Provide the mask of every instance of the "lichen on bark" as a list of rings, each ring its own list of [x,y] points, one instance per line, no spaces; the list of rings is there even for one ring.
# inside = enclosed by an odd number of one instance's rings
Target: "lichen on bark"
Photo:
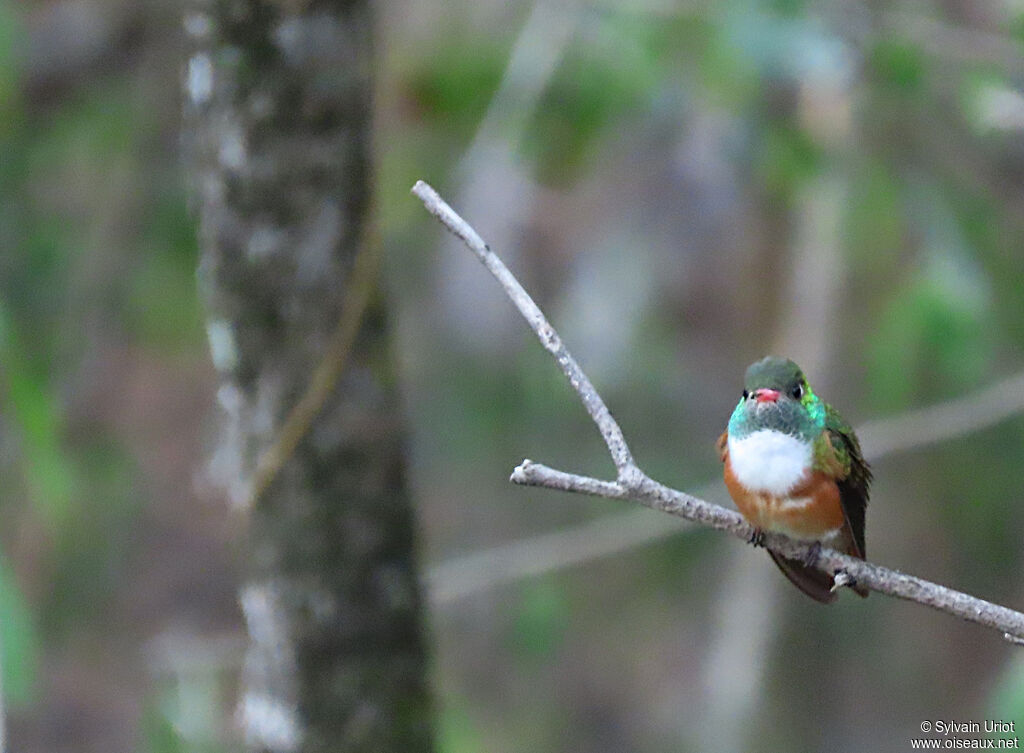
[[[240,598],[251,638],[243,674],[239,718],[248,743],[253,749],[291,751],[430,751],[431,745],[420,592],[414,564],[414,525],[403,466],[403,431],[385,347],[386,321],[378,300],[366,316],[341,378],[317,418],[265,490],[251,503],[252,480],[258,458],[273,442],[321,358],[351,290],[352,269],[369,221],[372,21],[368,2],[218,0],[191,5],[184,21],[194,49],[185,67],[186,148],[193,171],[201,248],[199,280],[207,305],[211,350],[222,381],[218,396],[224,425],[212,468],[247,521],[244,537],[249,576]]]

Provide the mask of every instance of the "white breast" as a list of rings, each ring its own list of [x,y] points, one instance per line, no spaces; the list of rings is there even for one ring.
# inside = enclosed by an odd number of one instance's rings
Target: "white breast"
[[[750,490],[764,492],[779,496],[786,496],[802,479],[811,466],[813,457],[812,444],[793,436],[772,430],[760,430],[740,439],[728,438],[729,458],[733,473],[738,481]]]

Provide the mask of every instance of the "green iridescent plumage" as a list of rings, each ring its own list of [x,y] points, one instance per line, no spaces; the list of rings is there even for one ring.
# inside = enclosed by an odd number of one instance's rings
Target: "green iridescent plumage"
[[[744,392],[729,421],[728,435],[739,439],[759,430],[770,429],[797,437],[813,445],[813,467],[835,479],[840,491],[841,502],[855,540],[863,557],[865,512],[871,478],[870,469],[863,459],[857,437],[850,426],[835,409],[816,395],[799,366],[790,360],[769,356],[751,365],[745,375]],[[782,397],[768,409],[758,410],[756,404],[751,407],[751,397],[760,389],[777,390]]]
[[[725,465],[725,483],[745,518],[755,526],[755,538],[766,524],[801,537],[819,536],[847,554],[861,558],[865,557],[865,515],[871,475],[853,430],[837,411],[814,393],[800,368],[790,360],[769,356],[749,366],[745,377],[743,394],[729,420],[727,431],[719,437],[718,448]],[[807,595],[827,604],[835,600],[832,576],[806,561],[794,560],[770,551],[771,557],[789,579]],[[788,492],[778,492],[768,485],[780,477],[786,480]],[[842,513],[842,525],[835,527],[837,501]],[[867,596],[868,591],[854,583],[853,588],[860,596]],[[789,492],[798,495],[791,500]]]
[[[859,442],[853,430],[833,407],[826,405],[826,429],[836,458],[845,470],[837,479],[842,505],[862,557],[866,557],[865,542],[865,514],[872,474],[862,454]]]
[[[766,357],[750,366],[746,372],[744,395],[731,416],[728,428],[729,436],[742,437],[761,429],[771,429],[798,437],[807,442],[814,442],[826,428],[827,407],[811,388],[799,367],[792,361],[771,357]],[[772,389],[788,397],[785,401],[781,401],[770,410],[749,410],[748,397],[760,389]],[[793,392],[799,387],[799,398]]]

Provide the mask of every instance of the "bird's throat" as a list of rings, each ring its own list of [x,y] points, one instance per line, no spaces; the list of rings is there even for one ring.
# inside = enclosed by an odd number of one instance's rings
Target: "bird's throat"
[[[770,429],[754,431],[741,438],[736,438],[730,433],[728,440],[729,460],[736,480],[751,491],[767,493],[783,497],[805,479],[813,464],[813,444],[795,436]]]

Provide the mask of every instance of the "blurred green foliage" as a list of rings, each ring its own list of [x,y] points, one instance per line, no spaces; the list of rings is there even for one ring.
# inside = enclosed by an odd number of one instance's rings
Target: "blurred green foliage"
[[[215,672],[194,671],[183,673],[154,691],[143,709],[140,734],[143,749],[152,753],[232,753],[241,749],[239,745],[227,744],[221,740],[220,702],[218,696],[219,680]]]
[[[902,295],[890,302],[879,323],[878,336],[871,339],[871,388],[878,408],[883,412],[909,404],[912,397],[923,389],[938,399],[955,397],[968,387],[977,385],[982,375],[988,373],[990,347],[988,342],[986,322],[978,312],[958,301],[952,291],[940,281],[919,278],[910,282]]]
[[[140,258],[134,270],[124,314],[127,328],[142,344],[170,353],[193,352],[204,347],[203,336],[202,310],[199,304],[195,270],[198,258],[197,238],[193,219],[180,186],[172,186],[158,194],[142,222]]]
[[[571,618],[571,612],[564,594],[555,581],[546,579],[524,585],[513,624],[512,639],[517,652],[525,661],[542,662],[550,658],[562,642],[567,627]]]
[[[487,748],[486,742],[476,728],[472,717],[463,707],[452,700],[447,700],[438,716],[437,747],[439,753],[476,753]]]
[[[821,151],[809,134],[789,123],[768,123],[760,134],[761,140],[754,152],[758,155],[756,165],[759,181],[767,193],[787,202],[793,200],[792,191],[819,171],[823,162]]]
[[[128,563],[139,542],[137,520],[151,502],[136,462],[145,449],[132,445],[117,414],[126,404],[126,354],[148,353],[154,364],[178,358],[203,359],[201,317],[195,286],[196,237],[175,150],[159,152],[154,147],[169,134],[175,139],[179,115],[167,122],[159,108],[146,107],[147,84],[132,67],[85,79],[78,85],[26,92],[26,15],[31,9],[0,1],[0,217],[0,238],[5,250],[0,261],[0,392],[5,472],[0,499],[5,524],[0,531],[0,654],[4,698],[20,710],[31,702],[38,713],[54,715],[53,677],[75,672],[62,664],[80,646],[98,646],[124,629],[115,616],[124,592],[138,582]],[[169,750],[159,732],[150,729],[152,749]],[[120,635],[121,651],[139,654],[128,635]],[[108,691],[95,684],[98,699]]]
[[[798,199],[823,175],[840,175],[848,190],[840,221],[847,285],[842,291],[836,402],[856,420],[956,398],[1021,365],[1024,331],[1020,132],[996,132],[986,120],[987,92],[1019,89],[1019,75],[980,58],[951,60],[940,47],[890,26],[889,8],[858,4],[863,23],[851,25],[822,4],[792,0],[731,0],[722,3],[634,9],[581,5],[573,32],[533,107],[496,127],[518,166],[542,187],[535,212],[546,222],[517,261],[526,279],[535,276],[556,312],[584,236],[545,245],[578,187],[592,193],[647,172],[659,180],[641,196],[616,197],[617,219],[581,214],[599,233],[625,218],[656,218],[629,233],[637,247],[656,244],[658,232],[688,232],[723,206],[695,204],[701,192],[676,158],[705,115],[714,123],[697,172],[722,189],[732,235],[670,238],[674,256],[646,276],[654,281],[611,390],[603,390],[648,472],[689,489],[720,472],[712,445],[730,406],[724,398],[753,347],[769,342],[785,273],[750,274],[775,269],[790,243]],[[196,234],[178,161],[179,102],[154,86],[147,66],[113,66],[72,85],[56,99],[25,97],[16,46],[25,36],[21,7],[0,2],[0,394],[5,442],[0,569],[0,643],[4,692],[13,703],[43,702],[33,687],[48,657],[116,635],[108,616],[138,580],[128,560],[139,541],[162,540],[174,503],[156,511],[158,491],[141,456],[174,453],[125,420],[128,370],[140,368],[133,386],[158,391],[154,375],[169,372],[174,390],[193,378],[188,359],[205,360],[196,278]],[[491,106],[530,6],[496,10],[487,29],[470,13],[437,12],[436,29],[388,29],[386,111],[377,140],[380,222],[393,251],[386,277],[410,398],[417,480],[431,558],[616,511],[617,504],[505,489],[504,473],[526,454],[599,476],[611,472],[599,438],[551,361],[523,331],[505,344],[510,357],[477,356],[450,342],[430,300],[436,259],[425,252],[423,210],[407,196],[411,181],[423,176],[443,190]],[[667,695],[670,711],[651,711],[673,672],[679,685],[690,685],[716,626],[709,599],[719,580],[716,535],[699,533],[649,546],[623,557],[524,584],[467,613],[495,628],[475,655],[454,650],[440,690],[439,748],[446,752],[583,748],[565,728],[650,742],[636,727],[684,716],[688,697]],[[1000,667],[999,647],[895,633],[901,613],[881,599],[814,612],[791,594],[784,645],[777,649],[758,727],[770,748],[824,749],[823,728],[841,731],[842,705],[822,709],[831,682],[847,682],[874,715],[896,697],[902,718],[969,696],[992,716],[1024,719],[1024,675],[1018,662],[1003,662],[999,681],[985,685],[986,668]],[[879,466],[872,512],[900,536],[869,528],[869,551],[918,566],[996,600],[1018,599],[1023,518],[1018,479],[1024,428],[1019,419]],[[836,143],[812,126],[800,106],[802,85],[848,81],[853,128]],[[161,687],[143,689],[140,746],[155,753],[197,749],[176,730],[172,693]],[[962,688],[921,680],[955,670],[920,645],[973,651],[979,670]],[[985,33],[1022,44],[1024,15],[1004,8]],[[956,29],[971,22],[944,8],[903,8]],[[10,553],[24,536],[38,562],[23,569]],[[190,589],[168,578],[169,598],[192,607]],[[638,629],[651,641],[635,655],[626,653]],[[512,689],[513,701],[471,689]],[[181,52],[174,49],[164,67],[176,71]],[[649,750],[683,748],[674,730],[669,744]],[[89,382],[98,359],[108,372]],[[669,223],[687,208],[689,225]]]
[[[157,708],[151,707],[145,710],[142,717],[142,734],[144,750],[154,753],[185,753],[192,750],[191,746],[177,733],[165,714]]]
[[[867,62],[880,85],[891,87],[902,95],[909,96],[919,91],[924,84],[927,71],[926,61],[920,49],[911,42],[895,38],[879,39],[870,49]]]
[[[76,488],[77,505],[64,526],[55,533],[53,555],[59,565],[53,573],[47,600],[39,606],[41,623],[51,639],[73,639],[82,626],[104,625],[124,580],[131,577],[128,556],[137,536],[136,521],[145,508],[145,498],[139,494],[139,476],[130,453],[111,437],[93,440],[89,445],[76,451],[80,483]]]
[[[710,346],[739,373],[749,346],[771,341],[784,267],[801,203],[822,177],[838,178],[846,189],[840,217],[842,256],[841,322],[834,343],[834,400],[855,422],[963,396],[1022,364],[1024,309],[1020,304],[1024,261],[1017,244],[1021,231],[1019,131],[994,133],[984,110],[991,87],[1020,88],[981,48],[968,55],[970,21],[950,10],[862,5],[850,10],[795,0],[733,1],[648,14],[587,7],[525,126],[508,134],[515,160],[558,201],[576,190],[616,192],[620,170],[630,189],[639,183],[629,163],[671,162],[705,115],[730,134],[697,172],[729,165],[714,176],[740,194],[728,216],[751,248],[744,256],[711,244],[693,249],[686,237],[673,263],[714,291],[698,303],[654,300],[623,354],[618,389],[602,389],[647,471],[688,489],[718,472],[701,400],[717,400],[709,383],[728,378],[702,360]],[[881,462],[869,526],[869,550],[886,561],[913,563],[991,598],[1014,599],[1024,513],[1016,502],[1023,426],[1016,419],[965,438]],[[571,396],[526,335],[510,346],[515,359],[474,358],[437,335],[428,348],[430,365],[413,371],[432,401],[416,409],[439,468],[488,463],[503,469],[523,455],[569,461],[552,464],[604,473],[607,459]],[[819,749],[861,738],[838,725],[831,734],[822,732],[823,701],[843,678],[860,701],[879,712],[871,697],[901,697],[900,717],[931,713],[951,695],[940,690],[955,662],[922,668],[935,658],[904,650],[891,631],[891,606],[878,599],[811,613],[793,600],[793,614],[752,739],[768,740],[779,749]],[[568,647],[619,624],[612,615],[591,615],[574,600],[587,576],[576,572],[526,585],[503,614],[503,649],[536,686],[558,670]],[[387,130],[393,147],[383,156],[381,195],[403,197],[412,179],[425,175],[451,199],[458,199],[458,174],[446,172],[441,153],[454,165],[487,108],[473,87],[484,79],[479,73],[446,76],[445,117],[455,129],[429,117]],[[693,600],[720,575],[707,569],[718,539],[696,535],[638,551],[634,571],[619,558],[630,595],[656,611],[682,593]],[[558,747],[556,725],[524,698],[501,725],[488,716],[493,706],[446,683],[486,740],[527,727],[541,746]],[[621,210],[619,221],[657,215],[658,192],[682,190],[663,201],[686,206],[699,191],[683,180],[658,186]],[[496,490],[471,495],[447,477],[437,485],[446,494],[454,485],[474,520],[497,514],[506,522],[521,496],[485,502]],[[849,105],[850,130],[833,133],[814,121],[835,102],[804,97],[817,81]],[[422,246],[411,229],[420,219],[384,199],[381,208],[396,249]],[[965,45],[947,50],[911,23],[902,28],[899,13],[919,14]],[[459,64],[501,81],[492,59],[463,39]],[[422,258],[396,250],[395,269],[431,274]],[[909,528],[899,542],[873,531],[871,519]],[[526,502],[531,531],[541,513],[557,521],[572,499],[542,513]],[[636,145],[637,133],[648,133],[661,151],[653,158]],[[1011,19],[992,34],[1009,40],[1024,27]],[[435,70],[434,57],[403,60],[410,70]],[[515,33],[503,28],[495,47],[509,50]],[[674,135],[657,142],[659,122],[675,123]],[[815,656],[826,668],[819,682],[807,670]],[[640,225],[632,230],[637,244],[652,242]],[[740,331],[706,325],[707,320],[731,321]],[[557,305],[556,284],[540,273]],[[444,146],[423,154],[410,144]],[[535,269],[520,256],[527,279]],[[977,651],[991,657],[999,645]]]
[[[22,594],[6,558],[0,558],[0,653],[3,669],[3,691],[5,700],[16,708],[23,706],[38,697],[35,691],[35,682],[40,652],[40,637],[29,605]]]
[[[1020,740],[1021,726],[1024,721],[1024,662],[1018,656],[1008,662],[1003,673],[994,689],[982,715],[985,719],[1008,722],[1015,722],[1015,729],[1013,733],[990,735],[996,739]]]
[[[418,58],[405,83],[408,95],[419,114],[426,122],[443,123],[450,136],[467,141],[487,109],[491,94],[500,82],[508,56],[507,46],[490,39],[482,40],[466,29],[453,29],[451,33],[459,39],[460,43],[426,51]]]
[[[586,26],[586,44],[571,45],[547,85],[524,137],[524,154],[534,163],[539,181],[559,185],[570,185],[580,178],[580,172],[592,158],[600,137],[622,123],[627,115],[635,117],[638,109],[649,108],[655,87],[665,72],[659,64],[661,49],[665,41],[650,24],[641,24],[632,16],[607,13],[588,19]]]
[[[34,506],[52,529],[57,529],[65,523],[71,509],[74,484],[74,465],[63,449],[61,437],[62,428],[49,382],[49,371],[35,367],[14,330],[14,325],[6,311],[0,306],[0,361],[4,366],[6,402],[21,439],[22,465]]]

